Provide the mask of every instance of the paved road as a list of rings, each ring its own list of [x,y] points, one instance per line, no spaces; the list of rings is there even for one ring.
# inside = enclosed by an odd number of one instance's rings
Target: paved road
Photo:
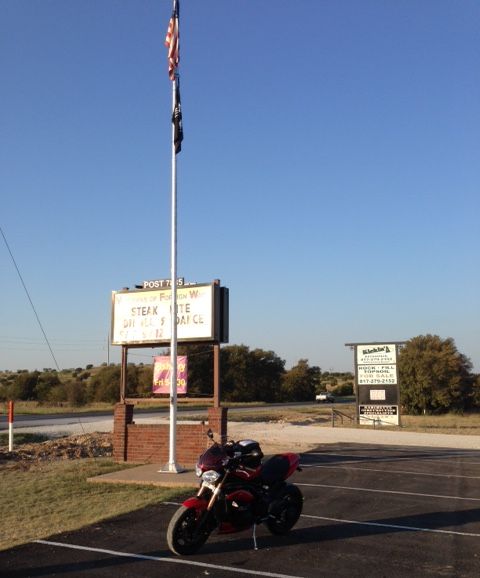
[[[267,576],[271,578],[366,577],[372,578],[437,577],[452,577],[476,578],[480,573],[480,451],[421,447],[386,446],[345,443],[325,445],[302,455],[304,470],[294,475],[305,496],[304,512],[297,525],[287,537],[272,537],[262,526],[258,532],[259,551],[254,551],[250,532],[226,536],[212,536],[203,550],[193,557],[176,558],[168,552],[165,537],[167,524],[177,505],[161,504],[73,532],[52,536],[47,540],[0,552],[0,575],[12,578],[51,576],[74,578],[130,578],[166,576],[170,578],[201,577]]]
[[[14,429],[27,428],[33,428],[62,426],[81,422],[86,423],[93,423],[107,420],[111,420],[113,425],[113,412],[108,413],[76,414],[70,414],[30,415],[16,415],[14,422]],[[8,429],[8,422],[6,416],[0,416],[0,431]]]
[[[53,428],[57,426],[60,431],[63,426],[75,424],[87,424],[111,422],[113,428],[113,410],[104,412],[76,412],[65,414],[46,414],[42,415],[20,414],[15,415],[15,429],[48,427]],[[260,412],[276,407],[285,409],[317,406],[317,404],[311,403],[290,403],[288,404],[271,404],[255,406],[249,406],[229,408],[229,414],[240,412]],[[153,420],[159,417],[168,417],[170,408],[152,410],[144,409],[135,409],[135,416],[141,416],[143,420],[149,419]],[[178,412],[179,417],[184,418],[195,415],[206,413],[207,409],[202,409],[192,410],[179,407]],[[0,414],[0,431],[8,430],[7,414]],[[328,407],[336,407],[337,404],[328,404]],[[343,406],[345,402],[340,402]]]

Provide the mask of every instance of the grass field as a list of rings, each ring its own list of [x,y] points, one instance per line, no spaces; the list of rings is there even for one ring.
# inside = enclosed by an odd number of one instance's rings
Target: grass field
[[[433,416],[428,415],[412,416],[407,415],[402,417],[402,429],[410,431],[414,431],[430,433],[441,433],[471,435],[480,435],[480,413],[474,412],[461,415],[455,414],[448,414]]]
[[[2,530],[0,534],[0,550],[8,548],[37,539],[42,539],[57,533],[77,529],[96,522],[166,500],[172,500],[182,492],[177,490],[146,486],[88,483],[87,478],[124,468],[114,463],[111,458],[69,460],[35,464],[26,469],[18,463],[0,466],[0,518],[2,522]]]
[[[99,402],[81,406],[73,406],[66,403],[56,404],[48,404],[35,401],[17,401],[14,406],[15,414],[38,415],[72,413],[103,412],[113,412],[114,406],[110,403],[101,403]],[[212,398],[178,398],[177,403],[179,408],[186,407],[194,409],[208,407],[214,404]],[[150,400],[149,399],[132,401],[137,408],[155,409],[156,408],[165,408],[169,406],[169,400],[165,398]],[[8,407],[6,402],[0,402],[0,414],[8,414]]]
[[[413,416],[409,415],[402,415],[400,429],[407,431],[453,434],[480,435],[480,411],[462,414],[424,415]],[[273,421],[322,426],[330,426],[332,419],[332,407],[327,405],[314,405],[297,409],[293,408],[286,410],[279,408],[274,408],[267,410],[260,409],[254,412],[239,412],[229,415],[229,421],[250,421],[254,422]],[[347,415],[354,416],[355,412],[354,404],[345,404],[337,408]],[[358,426],[346,418],[342,427],[360,427],[364,428],[370,426]],[[392,430],[391,426],[385,426],[384,429]],[[341,427],[337,421],[335,427]]]

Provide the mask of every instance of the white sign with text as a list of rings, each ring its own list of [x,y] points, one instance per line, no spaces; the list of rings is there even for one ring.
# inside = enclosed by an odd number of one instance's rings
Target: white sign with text
[[[376,365],[381,364],[396,364],[396,348],[395,344],[368,344],[366,345],[357,345],[357,365],[374,364]]]
[[[357,369],[358,379],[358,385],[397,384],[397,378],[396,365],[358,365]]]
[[[112,345],[168,342],[171,338],[171,289],[160,289],[158,290],[123,291],[112,292]],[[177,288],[177,337],[179,341],[210,340],[214,339],[214,289],[212,285],[196,285]]]

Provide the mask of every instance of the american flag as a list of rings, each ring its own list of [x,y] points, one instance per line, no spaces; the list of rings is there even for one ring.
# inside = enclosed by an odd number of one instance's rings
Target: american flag
[[[179,63],[179,0],[175,0],[172,15],[170,19],[165,41],[165,45],[168,49],[168,54],[169,76],[172,81],[175,80],[175,75],[176,69]]]

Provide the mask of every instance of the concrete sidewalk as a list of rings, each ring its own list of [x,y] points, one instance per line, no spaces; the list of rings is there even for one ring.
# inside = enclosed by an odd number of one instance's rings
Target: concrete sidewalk
[[[159,486],[162,487],[197,487],[199,484],[199,480],[192,469],[188,469],[181,473],[160,472],[163,466],[159,464],[147,464],[133,467],[119,471],[105,474],[87,479],[88,482],[95,483],[134,484]]]

